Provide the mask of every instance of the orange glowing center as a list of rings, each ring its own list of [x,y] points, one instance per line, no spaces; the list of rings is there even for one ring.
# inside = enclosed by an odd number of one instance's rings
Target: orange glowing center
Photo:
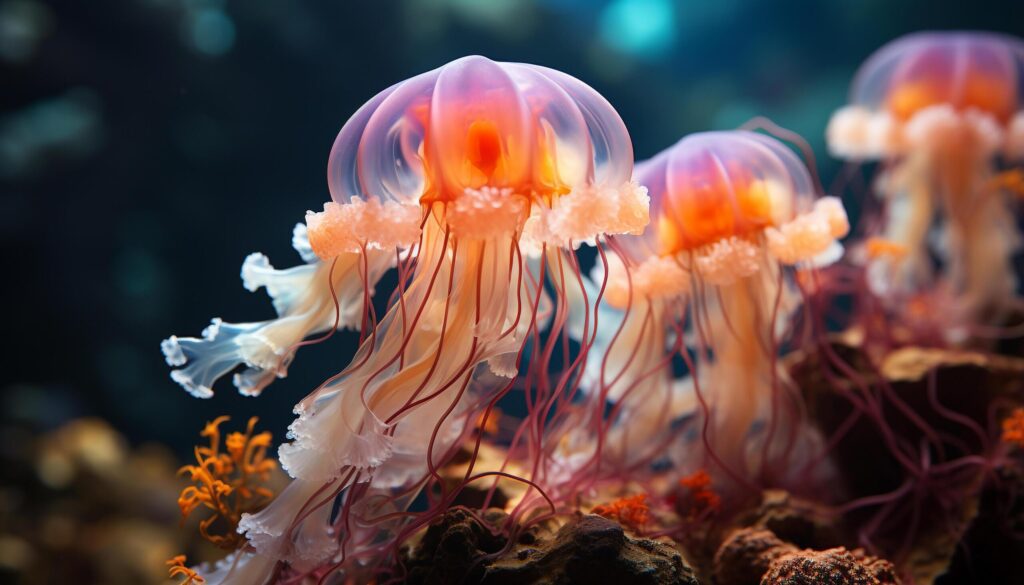
[[[952,83],[944,77],[935,76],[907,81],[894,86],[890,91],[887,101],[888,110],[901,119],[908,119],[922,109],[941,104],[949,104],[959,110],[975,109],[988,113],[1004,123],[1012,116],[1016,108],[1016,91],[1014,85],[1008,80],[981,73],[973,72],[966,75],[956,91],[951,91]]]
[[[497,127],[493,122],[486,120],[477,120],[470,125],[466,139],[466,161],[475,171],[480,173],[486,179],[490,179],[502,162],[501,142]]]
[[[725,173],[715,168],[676,179],[675,185],[669,185],[663,204],[663,208],[657,219],[657,234],[662,253],[667,255],[699,248],[727,238],[747,236],[772,224],[772,208],[768,188],[764,181],[754,179],[742,172]]]
[[[426,127],[421,154],[423,160],[426,186],[420,202],[427,203],[455,201],[466,189],[479,189],[484,187],[507,188],[517,195],[526,196],[534,194],[544,198],[566,193],[571,190],[559,173],[556,152],[555,133],[549,124],[535,116],[529,122],[530,127],[524,129],[521,122],[497,108],[490,108],[496,111],[463,116],[446,115],[439,121],[435,119],[432,133],[429,106],[422,106],[412,112]]]

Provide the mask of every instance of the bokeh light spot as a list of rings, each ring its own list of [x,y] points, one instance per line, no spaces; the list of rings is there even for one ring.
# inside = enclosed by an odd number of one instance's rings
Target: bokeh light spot
[[[616,0],[607,6],[601,14],[599,30],[602,41],[609,46],[619,51],[639,57],[657,57],[665,53],[675,42],[675,8],[670,0]]]
[[[200,52],[212,56],[220,56],[225,54],[233,47],[236,36],[236,29],[233,21],[226,13],[218,9],[209,8],[196,11],[191,17],[188,24],[190,40],[193,47]]]

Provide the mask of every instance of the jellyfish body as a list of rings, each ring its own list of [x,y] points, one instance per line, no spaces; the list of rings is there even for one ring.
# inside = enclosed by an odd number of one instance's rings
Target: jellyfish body
[[[839,110],[830,121],[827,133],[829,147],[834,155],[851,160],[882,160],[885,170],[876,187],[885,199],[884,224],[880,235],[906,252],[880,255],[868,269],[875,292],[898,298],[921,294],[938,285],[952,296],[954,317],[975,322],[1005,308],[1017,288],[1010,261],[1020,239],[1008,199],[994,180],[997,160],[1011,162],[1024,156],[1024,43],[1011,37],[986,33],[947,32],[914,34],[898,39],[876,52],[862,67],[853,82],[850,105]],[[933,256],[937,256],[945,275],[936,276]]]
[[[607,350],[609,356],[651,353],[661,359],[659,375],[641,382],[630,397],[633,414],[619,424],[628,427],[635,421],[685,414],[667,406],[688,404],[705,427],[702,432],[712,460],[694,460],[692,444],[679,448],[683,467],[728,469],[734,476],[749,477],[766,470],[767,461],[793,449],[789,434],[796,424],[793,392],[777,364],[779,337],[797,300],[786,273],[791,266],[807,268],[835,261],[843,251],[837,240],[847,234],[849,225],[842,204],[831,196],[818,199],[806,167],[785,145],[771,137],[744,131],[694,133],[636,168],[635,179],[650,188],[652,221],[643,235],[614,238],[628,260],[630,284],[608,281],[609,290],[632,286],[631,310],[654,315],[655,292],[673,291],[671,301],[677,305],[669,321],[660,321],[654,338],[638,351],[612,341]],[[671,368],[663,359],[666,349],[680,352],[689,363],[689,380],[671,380]],[[688,321],[690,350],[671,343],[681,335],[678,319]],[[615,382],[629,386],[638,382],[624,367],[618,369],[628,374]],[[625,451],[641,450],[642,444],[622,446]],[[650,440],[637,431],[626,429],[640,440]],[[672,280],[671,288],[659,282],[666,277]]]
[[[562,73],[537,66],[494,62],[481,57],[468,57],[395,85],[372,99],[350,119],[338,135],[328,164],[332,201],[307,217],[310,246],[324,263],[345,254],[361,255],[374,250],[407,250],[399,261],[399,288],[391,305],[346,368],[298,404],[289,442],[280,448],[281,464],[296,481],[295,498],[282,498],[240,525],[257,551],[293,561],[298,535],[318,533],[331,522],[331,497],[358,483],[360,493],[382,495],[423,483],[461,435],[478,400],[469,394],[495,391],[479,381],[484,368],[506,379],[515,377],[525,339],[543,327],[544,279],[565,278],[574,268],[563,261],[563,254],[577,244],[615,233],[640,233],[647,221],[647,193],[631,182],[632,149],[625,127],[611,106],[592,89]],[[350,552],[358,549],[360,537],[368,546],[379,541],[378,531],[346,535]],[[350,489],[341,516],[357,504]],[[315,517],[319,528],[311,531],[303,524]]]

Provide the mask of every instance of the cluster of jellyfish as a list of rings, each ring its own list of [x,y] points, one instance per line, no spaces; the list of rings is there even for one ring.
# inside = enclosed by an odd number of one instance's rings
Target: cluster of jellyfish
[[[168,338],[162,345],[173,379],[199,398],[212,396],[215,381],[230,374],[239,392],[255,397],[290,367],[298,349],[343,328],[360,331],[360,344],[347,366],[300,400],[278,460],[291,482],[266,508],[240,518],[244,545],[214,567],[199,568],[207,583],[401,582],[402,547],[474,488],[481,496],[471,515],[496,506],[508,513],[501,530],[511,534],[533,524],[590,510],[602,495],[644,493],[661,520],[655,531],[682,540],[696,522],[724,520],[769,487],[813,497],[840,514],[862,514],[855,544],[897,559],[905,542],[882,538],[895,526],[911,539],[929,501],[952,497],[951,486],[986,477],[1012,457],[994,428],[932,401],[947,423],[968,429],[969,440],[954,441],[861,364],[852,364],[832,343],[839,327],[875,357],[908,345],[989,350],[1022,331],[1013,259],[1019,241],[1014,197],[1024,181],[1009,165],[1024,155],[1024,43],[988,33],[915,34],[891,43],[869,59],[853,82],[851,104],[836,112],[826,132],[830,151],[859,171],[879,161],[853,242],[839,244],[851,230],[841,198],[825,195],[810,159],[791,147],[800,139],[773,127],[692,134],[636,166],[626,125],[603,96],[573,77],[548,68],[468,57],[394,85],[372,98],[342,127],[329,156],[330,201],[294,229],[293,244],[305,264],[280,271],[259,253],[246,258],[241,271],[245,288],[269,292],[278,318],[236,325],[215,319],[201,338]],[[831,455],[845,432],[867,420],[901,467],[905,481],[885,493],[849,497]],[[848,404],[847,417],[831,428],[812,423],[807,391],[786,367],[787,355],[818,353],[822,379]],[[695,516],[672,515],[671,486],[705,473],[717,504]],[[918,434],[899,434],[888,421],[896,411]],[[382,292],[379,282],[393,270],[395,289]]]

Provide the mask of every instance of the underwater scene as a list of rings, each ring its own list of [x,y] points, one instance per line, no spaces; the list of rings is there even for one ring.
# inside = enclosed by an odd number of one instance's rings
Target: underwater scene
[[[652,0],[397,0],[378,3],[134,0],[93,3],[0,0],[0,61],[5,89],[0,116],[0,212],[11,335],[0,384],[0,582],[17,584],[342,585],[422,584],[937,585],[1024,584],[1024,7],[1015,2]]]

